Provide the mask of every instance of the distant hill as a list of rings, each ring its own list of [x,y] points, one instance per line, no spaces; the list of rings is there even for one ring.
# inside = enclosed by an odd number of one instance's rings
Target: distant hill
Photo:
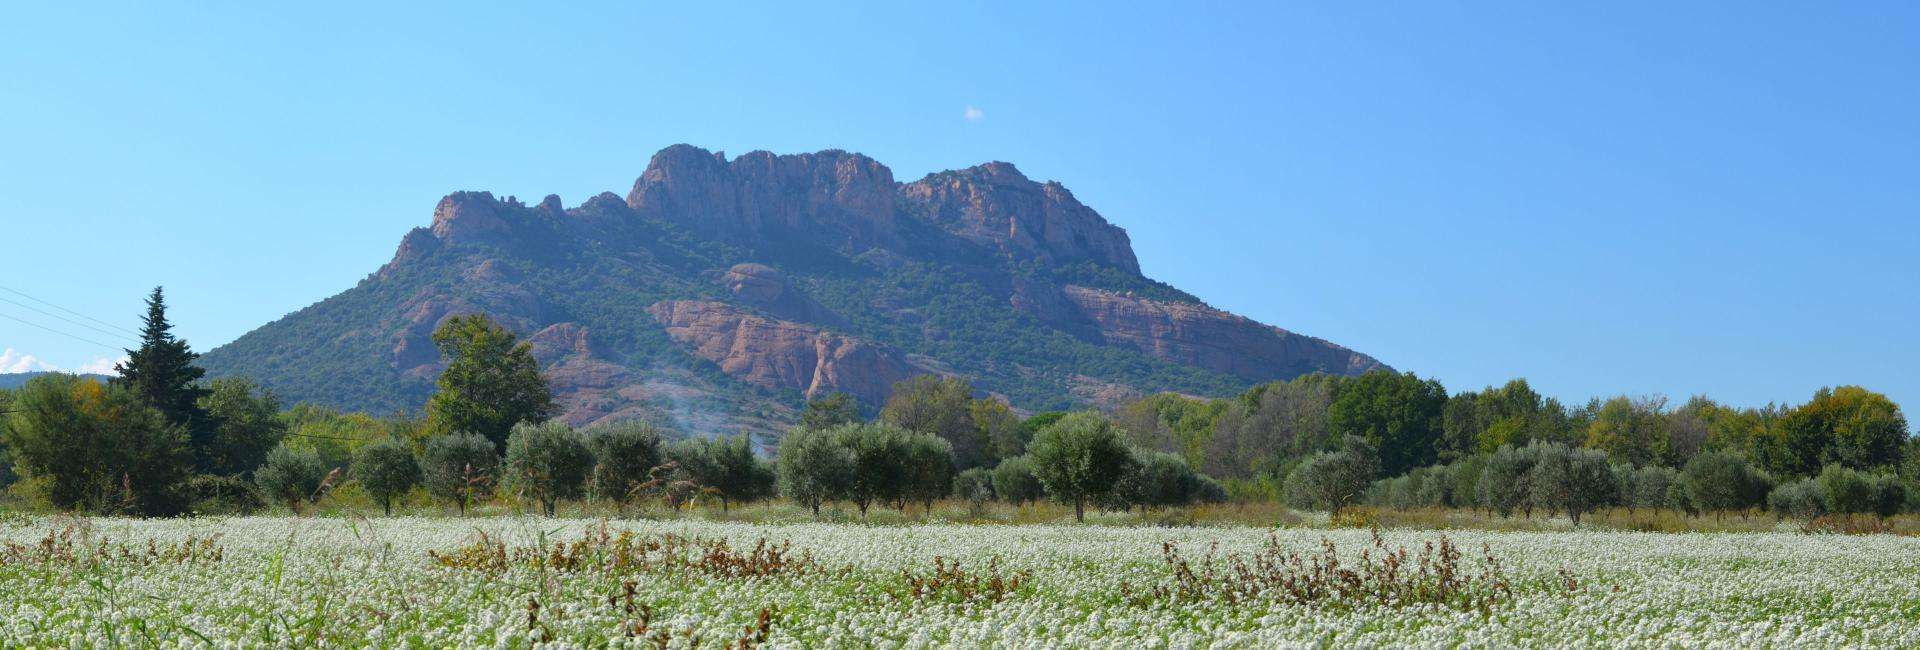
[[[377,412],[419,409],[442,365],[429,334],[449,316],[481,311],[530,339],[572,423],[639,417],[697,432],[773,431],[790,422],[805,397],[841,390],[876,409],[893,382],[920,373],[956,374],[1026,410],[1109,405],[1152,391],[1224,396],[1259,382],[1312,373],[1356,374],[1385,366],[1368,355],[1212,308],[1185,292],[1141,275],[1127,235],[1056,183],[1031,181],[1010,164],[994,162],[902,183],[882,163],[842,150],[788,156],[756,151],[731,159],[686,144],[659,151],[625,198],[605,192],[569,209],[554,195],[531,205],[485,192],[456,192],[439,201],[430,225],[405,234],[392,260],[351,289],[261,327],[202,357],[212,376],[250,375],[288,399]]]
[[[0,389],[13,389],[21,386],[36,377],[52,373],[44,371],[35,371],[31,372],[0,374]],[[91,378],[103,382],[110,380],[112,376],[96,374],[84,374],[80,376]]]

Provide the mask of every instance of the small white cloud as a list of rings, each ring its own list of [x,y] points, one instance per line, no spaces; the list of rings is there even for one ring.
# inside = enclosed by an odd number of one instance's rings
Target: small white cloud
[[[8,374],[38,371],[49,371],[58,370],[59,368],[46,363],[34,356],[18,352],[11,348],[6,348],[4,352],[0,352],[0,374]]]
[[[983,110],[971,105],[967,105],[962,116],[968,121],[977,123],[985,120],[985,114]]]
[[[112,359],[105,357],[98,357],[76,368],[74,372],[82,374],[95,374],[117,376],[115,366],[128,361],[129,357],[123,355],[117,359]]]

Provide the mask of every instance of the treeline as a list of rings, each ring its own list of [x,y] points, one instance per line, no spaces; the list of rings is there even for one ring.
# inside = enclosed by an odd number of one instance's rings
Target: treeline
[[[1362,503],[1381,506],[1475,508],[1506,515],[1539,509],[1579,516],[1600,507],[1675,509],[1694,514],[1770,508],[1784,515],[1806,517],[1829,513],[1890,513],[1920,507],[1920,440],[1912,437],[1900,408],[1885,396],[1853,385],[1820,390],[1804,405],[1735,408],[1698,396],[1673,409],[1662,397],[1596,399],[1576,408],[1539,395],[1522,379],[1501,386],[1449,395],[1439,382],[1409,374],[1376,372],[1353,378],[1314,375],[1257,386],[1234,399],[1207,400],[1169,394],[1150,396],[1122,407],[1116,419],[1133,445],[1178,454],[1204,471],[1223,478],[1237,499],[1276,495],[1295,507],[1331,510]]]
[[[1194,472],[1180,456],[1129,447],[1110,419],[1095,413],[1049,413],[1023,419],[998,398],[979,398],[964,380],[923,376],[900,382],[872,422],[849,396],[835,394],[807,403],[797,426],[769,450],[745,435],[726,438],[685,437],[647,423],[630,421],[580,430],[550,419],[557,410],[528,345],[481,315],[451,317],[432,336],[447,363],[423,417],[377,417],[302,405],[283,411],[274,395],[238,378],[203,383],[191,349],[171,334],[161,291],[152,293],[142,345],[109,384],[61,373],[38,378],[12,393],[0,392],[0,430],[12,492],[64,510],[157,516],[197,512],[247,512],[274,504],[300,511],[341,490],[357,490],[390,514],[393,503],[419,491],[461,511],[504,495],[553,515],[560,502],[587,499],[624,510],[639,500],[657,500],[676,509],[699,498],[717,501],[723,507],[780,495],[818,511],[823,504],[843,502],[865,513],[876,504],[901,509],[945,498],[1026,502],[1047,497],[1074,506],[1080,518],[1088,505],[1111,509],[1154,508],[1225,499],[1220,483]]]

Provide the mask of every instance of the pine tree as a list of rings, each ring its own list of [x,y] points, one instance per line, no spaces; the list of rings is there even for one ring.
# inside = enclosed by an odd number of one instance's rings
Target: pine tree
[[[206,412],[199,402],[209,391],[197,383],[206,373],[194,364],[199,355],[191,351],[187,342],[174,336],[167,316],[162,287],[155,287],[147,300],[147,309],[139,349],[127,350],[128,359],[115,367],[118,376],[112,383],[130,388],[148,404],[159,410],[169,424],[185,429],[196,454],[203,448],[210,428]]]

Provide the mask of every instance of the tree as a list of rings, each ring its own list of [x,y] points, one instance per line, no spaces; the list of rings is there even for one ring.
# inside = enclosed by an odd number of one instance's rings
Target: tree
[[[1417,467],[1433,464],[1438,457],[1437,445],[1443,429],[1443,412],[1447,397],[1444,387],[1434,379],[1422,380],[1411,373],[1401,374],[1385,371],[1372,371],[1343,384],[1328,410],[1329,426],[1336,435],[1363,437],[1380,452],[1380,472],[1387,476],[1395,476]]]
[[[571,427],[559,422],[539,424],[524,422],[514,426],[507,440],[506,465],[513,484],[541,504],[546,515],[555,516],[557,502],[562,499],[576,498],[583,493],[585,481],[593,466],[593,457],[582,436]]]
[[[1344,440],[1341,451],[1318,453],[1296,466],[1287,476],[1282,487],[1285,501],[1292,507],[1336,511],[1356,503],[1369,485],[1379,473],[1379,452],[1368,439],[1358,436],[1349,436]]]
[[[162,414],[164,421],[186,432],[190,447],[198,457],[206,445],[204,438],[206,413],[198,403],[208,392],[197,384],[206,372],[193,364],[199,355],[193,352],[187,342],[174,336],[167,316],[163,289],[155,286],[146,301],[147,309],[142,328],[139,348],[127,350],[128,358],[115,366],[116,377],[110,383],[129,389]]]
[[[989,456],[994,459],[1009,458],[1024,454],[1026,446],[1031,439],[1031,433],[1006,402],[997,398],[990,397],[973,401],[969,407],[970,417],[989,443]]]
[[[311,450],[297,449],[281,444],[273,448],[267,455],[262,465],[254,471],[254,481],[268,497],[282,502],[297,513],[300,509],[300,504],[313,502],[319,498],[328,470],[318,455]]]
[[[855,505],[864,518],[870,506],[875,502],[886,503],[897,501],[906,490],[910,479],[908,451],[908,438],[911,432],[890,424],[877,423],[862,425],[848,425],[833,430],[835,444],[847,450],[851,458],[849,480],[841,497]]]
[[[1769,494],[1768,503],[1771,510],[1779,517],[1789,517],[1806,520],[1815,519],[1826,514],[1828,510],[1822,491],[1818,483],[1812,479],[1803,479],[1781,484]]]
[[[1032,459],[1028,456],[1023,455],[1002,460],[992,471],[993,492],[1001,499],[1010,503],[1023,504],[1037,500],[1045,496],[1045,490],[1034,473]]]
[[[592,477],[593,492],[598,498],[610,500],[617,504],[622,513],[642,488],[655,478],[652,472],[664,462],[659,431],[653,425],[636,421],[624,421],[590,428],[584,434],[595,461]]]
[[[1689,506],[1700,512],[1713,512],[1717,517],[1727,511],[1743,511],[1763,503],[1773,488],[1773,480],[1763,472],[1750,466],[1742,457],[1725,452],[1705,452],[1691,459],[1681,472],[1681,484]]]
[[[937,436],[947,441],[952,447],[956,465],[963,469],[991,463],[991,440],[972,418],[973,388],[964,379],[919,375],[896,383],[880,414],[881,420],[903,429]]]
[[[1589,427],[1585,446],[1606,452],[1611,458],[1637,467],[1655,463],[1669,454],[1669,440],[1666,428],[1667,420],[1663,413],[1665,397],[1635,399],[1622,396],[1609,399],[1601,405]]]
[[[993,471],[986,468],[972,468],[955,475],[951,493],[953,497],[965,500],[977,504],[995,499],[995,494],[992,481]]]
[[[1115,420],[1124,437],[1131,445],[1153,451],[1172,453],[1191,463],[1201,463],[1215,433],[1215,422],[1227,406],[1227,402],[1197,399],[1172,393],[1161,393],[1141,398],[1122,407]]]
[[[430,493],[436,497],[457,504],[461,515],[465,516],[470,503],[477,497],[483,498],[491,492],[500,461],[492,442],[477,434],[467,433],[457,433],[429,438],[421,458],[423,480]]]
[[[1037,433],[1029,447],[1035,475],[1049,496],[1062,503],[1073,503],[1077,521],[1083,522],[1086,502],[1106,495],[1130,468],[1134,459],[1109,421],[1097,413],[1077,412],[1068,415]]]
[[[542,423],[556,412],[549,388],[532,354],[530,345],[519,341],[512,333],[481,314],[451,317],[434,332],[433,340],[449,364],[438,380],[438,390],[430,399],[427,406],[428,429],[437,433],[475,432],[494,442],[497,449],[504,445],[511,431],[520,423]]]
[[[1443,414],[1443,436],[1438,445],[1438,456],[1443,460],[1463,458],[1479,452],[1490,453],[1504,445],[1519,447],[1534,441],[1564,441],[1567,422],[1565,410],[1558,401],[1543,397],[1531,388],[1526,379],[1514,379],[1501,387],[1460,393],[1448,398]]]
[[[1533,506],[1531,481],[1533,477],[1533,469],[1539,460],[1539,447],[1534,445],[1523,447],[1502,446],[1489,456],[1478,480],[1475,491],[1477,499],[1482,505],[1504,517],[1509,517],[1517,508],[1530,518]]]
[[[1898,406],[1885,396],[1856,386],[1820,389],[1811,401],[1788,412],[1778,423],[1778,436],[1786,452],[1786,465],[1783,469],[1796,475],[1810,475],[1829,463],[1864,470],[1898,465],[1908,425]]]
[[[1136,452],[1135,460],[1130,470],[1121,480],[1115,490],[1115,503],[1124,507],[1139,506],[1146,508],[1172,507],[1193,503],[1200,478],[1179,455],[1145,450]]]
[[[827,430],[801,428],[788,432],[781,440],[778,448],[776,465],[779,493],[810,509],[817,518],[822,503],[841,497],[847,493],[852,482],[853,458],[851,450],[836,443],[838,428],[861,426],[852,422]]]
[[[279,418],[280,402],[271,391],[259,389],[251,380],[240,378],[223,378],[212,381],[208,394],[200,402],[210,426],[197,460],[201,471],[213,474],[231,476],[249,472],[263,462],[266,454],[285,437],[287,430],[285,422]]]
[[[1617,499],[1619,486],[1606,454],[1597,450],[1585,449],[1571,449],[1558,443],[1536,444],[1539,448],[1531,482],[1532,498],[1540,507],[1558,510],[1567,514],[1575,526],[1579,524],[1581,516]]]
[[[1258,472],[1272,472],[1287,461],[1339,446],[1339,438],[1329,431],[1328,411],[1339,388],[1349,381],[1343,377],[1315,373],[1284,382],[1274,382],[1255,386],[1230,403],[1214,418],[1213,431],[1198,469],[1211,475],[1246,479]]]
[[[1673,507],[1670,497],[1671,487],[1680,481],[1680,472],[1670,468],[1658,466],[1650,466],[1633,470],[1631,492],[1623,495],[1623,501],[1632,508],[1659,509]]]
[[[1814,480],[1820,489],[1823,501],[1828,512],[1852,514],[1872,512],[1878,497],[1875,482],[1871,476],[1837,464],[1830,464]]]
[[[360,485],[375,499],[381,503],[384,515],[391,516],[391,503],[394,496],[402,495],[419,483],[421,478],[420,468],[410,448],[405,442],[394,439],[387,439],[361,448],[354,457],[351,472]]]
[[[716,439],[694,438],[679,441],[666,447],[666,457],[675,463],[682,475],[704,488],[710,488],[721,500],[723,512],[727,511],[732,502],[749,502],[772,494],[775,481],[772,471],[756,458],[752,450],[750,435],[742,434],[734,437]]]
[[[68,374],[50,374],[31,379],[14,394],[0,438],[11,453],[16,470],[25,476],[46,481],[46,495],[55,507],[103,513],[127,513],[151,516],[176,515],[184,505],[177,489],[187,477],[192,461],[185,433],[128,387],[105,384]]]
[[[800,428],[816,430],[823,430],[844,424],[859,422],[863,420],[858,402],[850,395],[840,392],[831,392],[821,397],[808,401],[800,416]]]
[[[925,434],[908,436],[905,451],[905,469],[909,474],[901,496],[902,500],[919,500],[929,515],[934,501],[949,494],[954,474],[954,465],[951,447],[945,440]],[[903,502],[901,510],[905,510]]]

